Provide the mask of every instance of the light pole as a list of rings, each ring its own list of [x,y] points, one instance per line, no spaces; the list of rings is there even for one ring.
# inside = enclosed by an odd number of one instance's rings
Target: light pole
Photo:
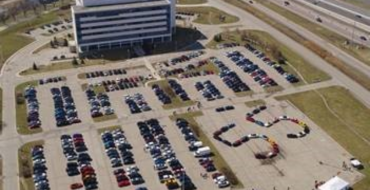
[[[4,63],[3,50],[1,43],[0,45],[0,56],[1,60],[0,58],[1,63]]]
[[[356,21],[354,21],[353,24],[352,32],[351,39],[352,43],[355,44],[354,39],[354,34],[356,25]]]

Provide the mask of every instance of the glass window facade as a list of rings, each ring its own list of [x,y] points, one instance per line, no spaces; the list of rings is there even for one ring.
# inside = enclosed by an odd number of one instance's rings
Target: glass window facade
[[[85,13],[83,11],[74,13],[75,34],[76,40],[80,50],[85,51],[89,50],[110,47],[108,48],[116,47],[120,47],[125,44],[131,44],[135,42],[151,41],[153,42],[167,40],[171,39],[172,31],[172,26],[171,21],[174,17],[171,10],[171,4],[158,6],[123,9],[116,9],[112,8],[112,10],[99,11],[95,12],[89,11]]]

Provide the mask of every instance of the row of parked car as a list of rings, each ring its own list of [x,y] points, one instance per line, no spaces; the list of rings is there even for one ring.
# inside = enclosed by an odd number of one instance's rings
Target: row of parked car
[[[104,77],[109,76],[118,75],[122,75],[127,74],[127,73],[126,69],[110,69],[112,70],[98,71],[85,73],[85,77],[89,79],[90,78]]]
[[[132,151],[131,153],[132,148],[131,144],[127,141],[127,139],[124,134],[124,132],[120,129],[115,129],[117,130],[110,131],[106,131],[100,135],[103,142],[105,150],[107,155],[110,159],[112,167],[119,167],[123,165],[123,164],[126,165],[135,164],[135,160],[134,159]]]
[[[138,168],[134,166],[127,169],[127,174],[123,168],[117,168],[124,165],[128,165],[135,164],[135,160],[131,151],[132,147],[125,137],[124,133],[121,129],[117,129],[112,131],[106,131],[100,135],[103,142],[106,154],[109,158],[112,168],[116,168],[113,172],[116,178],[117,183],[118,187],[123,187],[131,185],[131,184],[136,185],[141,184],[145,182],[140,173]]]
[[[238,139],[233,142],[231,142],[228,140],[222,138],[221,135],[236,127],[235,123],[231,123],[222,127],[218,130],[213,133],[213,138],[218,141],[230,147],[234,147],[235,148],[240,146],[244,143],[246,143],[251,140],[254,139],[261,139],[267,141],[271,146],[271,151],[266,153],[255,153],[255,158],[258,159],[263,159],[272,158],[278,155],[280,151],[280,150],[276,142],[265,135],[259,134],[248,134]]]
[[[289,82],[291,83],[295,83],[299,82],[299,79],[294,75],[285,71],[281,65],[273,61],[261,52],[260,52],[253,47],[252,45],[248,44],[245,47],[252,53],[262,60],[263,62],[272,67],[280,74]]]
[[[246,58],[238,51],[230,51],[232,52],[227,52],[227,57],[230,59],[245,72],[249,74],[253,79],[256,82],[263,87],[277,86],[277,84],[272,78],[267,75],[267,73],[256,64],[255,64],[250,60]]]
[[[190,100],[190,99],[187,93],[182,87],[176,80],[171,79],[171,80],[168,81],[169,85],[175,93],[182,101],[186,101]]]
[[[76,123],[80,123],[81,121],[78,117],[78,115],[72,95],[70,88],[67,86],[63,86],[60,88],[53,88],[52,87],[51,92],[53,96],[55,112],[54,117],[55,115],[56,125],[59,127],[69,125]]]
[[[223,106],[215,108],[215,111],[217,112],[221,112],[233,110],[236,108],[232,105],[226,105],[228,106]]]
[[[216,73],[213,71],[204,70],[202,71],[188,72],[183,74],[179,74],[178,77],[182,79],[185,78],[189,78],[202,76],[213,75]]]
[[[86,96],[90,105],[90,113],[91,117],[95,118],[98,117],[105,115],[111,115],[115,113],[114,109],[111,106],[111,101],[110,103],[109,96],[105,93],[100,93],[96,95],[95,91],[93,89],[89,88],[85,91]]]
[[[176,189],[180,187],[182,189],[191,190],[196,189],[195,186],[190,178],[186,173],[185,169],[181,163],[176,157],[176,155],[168,139],[165,134],[164,130],[157,119],[149,119],[151,120],[141,121],[137,123],[140,133],[142,137],[146,142],[145,149],[151,156],[153,160],[154,165],[154,169],[157,170],[158,177],[161,183],[164,183],[168,189]]]
[[[290,139],[296,138],[300,138],[304,137],[308,134],[310,133],[310,129],[307,124],[295,118],[291,118],[285,115],[283,116],[277,117],[272,121],[267,122],[263,122],[254,118],[254,114],[255,115],[266,109],[266,106],[262,105],[264,106],[259,106],[259,107],[254,109],[251,113],[247,113],[246,116],[246,120],[256,124],[262,127],[266,127],[266,128],[270,127],[275,124],[281,121],[290,121],[302,127],[303,130],[299,132],[296,134],[291,133],[287,134],[287,138],[292,138]]]
[[[213,63],[219,68],[220,72],[219,76],[223,81],[234,93],[241,92],[249,91],[250,90],[249,86],[244,83],[237,74],[226,66],[223,62],[219,60],[215,57],[211,57],[210,59],[212,63]]]
[[[223,44],[218,44],[217,47],[218,49],[231,48],[236,47],[241,45],[238,43],[221,43]]]
[[[215,166],[211,157],[210,156],[212,155],[211,151],[209,147],[204,147],[202,142],[197,139],[197,138],[190,127],[188,121],[182,118],[180,118],[176,120],[176,124],[178,128],[182,134],[184,138],[188,143],[189,147],[188,146],[189,150],[190,151],[194,153],[195,157],[198,157],[198,162],[206,171],[207,172],[214,172],[216,173],[212,174],[212,176],[216,174],[219,176],[221,176],[219,172],[215,172],[217,170]],[[220,178],[217,180],[216,176],[213,180],[219,188],[224,188],[230,186],[229,181],[225,178],[227,177]]]
[[[71,184],[70,189],[79,189],[84,186],[86,190],[93,190],[98,189],[98,183],[96,174],[95,169],[91,166],[92,159],[88,152],[87,153],[87,148],[82,134],[76,133],[71,136],[69,135],[61,135],[61,142],[64,154],[68,161],[66,171],[69,176],[76,176],[81,174],[82,183],[75,183]]]
[[[175,68],[167,70],[163,70],[161,71],[163,76],[167,77],[175,75],[179,75],[184,73],[188,73],[193,71],[209,63],[207,60],[202,60],[192,64],[194,63],[191,63],[182,68]]]
[[[192,59],[199,57],[205,53],[204,51],[194,51],[196,52],[191,52],[187,54],[183,55],[182,56],[170,59],[169,62],[172,65],[176,65],[176,64],[184,62],[189,61]]]
[[[151,109],[151,108],[147,102],[146,101],[143,95],[139,93],[137,93],[132,96],[130,95],[125,95],[124,97],[124,101],[128,106],[130,110],[131,113],[134,114],[143,112],[152,110]]]
[[[37,91],[33,86],[30,86],[26,87],[23,94],[27,104],[27,124],[29,129],[35,129],[41,127],[41,121],[39,117],[39,103],[37,97]]]
[[[224,98],[224,97],[215,85],[209,80],[202,82],[199,81],[195,83],[195,88],[201,93],[203,97],[207,99],[207,101],[211,101],[216,99],[220,99]]]
[[[60,82],[65,80],[65,78],[61,77],[52,77],[48,78],[40,79],[39,82],[40,85],[44,85],[50,83],[55,83]]]
[[[93,84],[89,84],[89,87],[99,86],[103,85],[106,92],[116,91],[123,90],[131,88],[139,87],[141,83],[145,81],[145,78],[142,76],[134,76],[136,77],[118,78],[115,80],[107,80],[100,82],[95,83]]]
[[[44,150],[43,146],[39,145],[35,145],[37,146],[32,147],[31,152],[33,167],[33,173],[32,177],[35,185],[35,189],[38,190],[50,190],[49,181],[47,177],[47,173],[46,172],[48,168],[46,166],[46,162],[44,154]]]
[[[168,94],[165,92],[164,91],[159,85],[155,84],[152,87],[152,89],[157,97],[159,101],[160,100],[163,104],[171,104],[172,102],[172,101]]]

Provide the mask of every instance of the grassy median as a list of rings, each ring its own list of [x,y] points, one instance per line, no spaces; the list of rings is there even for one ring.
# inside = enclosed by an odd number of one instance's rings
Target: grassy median
[[[225,24],[234,23],[240,20],[239,19],[239,18],[235,16],[229,14],[223,11],[213,7],[207,7],[203,6],[205,7],[178,7],[176,8],[177,12],[181,12],[197,14],[198,15],[193,22],[201,24],[215,25],[220,24]]]
[[[348,151],[357,158],[364,164],[364,169],[360,171],[367,177],[354,185],[354,190],[367,190],[370,185],[370,152],[365,150],[370,150],[370,144],[362,139],[370,139],[370,131],[367,129],[370,122],[370,110],[358,100],[347,90],[341,87],[330,87],[317,90],[317,92],[311,91],[279,97],[276,99],[281,100],[288,100],[293,104],[331,136],[335,140]],[[323,99],[320,97],[319,93],[323,96],[328,105],[333,112],[330,111],[326,106]]]
[[[177,4],[182,4],[186,5],[193,4],[200,4],[207,3],[207,0],[177,0]]]
[[[15,89],[16,105],[16,119],[17,129],[18,133],[23,135],[39,133],[42,132],[42,128],[33,129],[29,129],[28,127],[27,120],[27,106],[26,101],[23,96],[24,90],[27,86],[37,86],[39,82],[35,81],[29,81],[31,82],[26,82],[18,85]]]
[[[170,86],[167,79],[164,80],[156,81],[148,83],[149,88],[150,87],[156,84],[170,97],[172,103],[170,104],[164,104],[162,107],[165,109],[173,109],[178,108],[191,106],[195,105],[195,102],[193,100],[183,101],[177,96]]]
[[[266,105],[266,102],[264,100],[260,99],[261,100],[256,100],[245,102],[245,105],[250,108],[256,107],[259,106]]]
[[[109,115],[101,115],[103,116],[93,118],[93,121],[96,122],[102,122],[110,120],[114,120],[117,119],[117,115],[116,114],[113,114]]]
[[[239,0],[224,0],[225,2],[235,6],[244,10],[248,12],[263,21],[272,26],[276,29],[283,33],[297,42],[303,45],[310,50],[319,56],[333,66],[361,85],[365,88],[370,90],[370,77],[366,75],[349,65],[345,63],[341,60],[337,58],[332,54],[317,44],[307,39],[293,30],[287,27],[273,18],[260,11],[247,3],[243,2]]]
[[[83,67],[100,65],[104,65],[110,63],[114,63],[112,62],[106,61],[102,59],[85,59],[83,65],[79,59],[77,65],[72,64],[72,60],[65,60],[57,62],[52,63],[47,65],[39,65],[36,71],[33,67],[31,67],[27,69],[20,72],[21,77],[22,76],[25,76],[30,75],[43,73],[50,72],[54,72],[62,70],[70,69],[74,69]]]
[[[204,132],[196,121],[195,118],[203,115],[204,114],[200,111],[196,111],[198,112],[191,112],[183,114],[176,115],[174,116],[170,116],[171,120],[175,121],[179,118],[182,118],[188,121],[190,125],[189,125],[191,129],[192,129],[194,133],[205,146],[209,146],[211,149],[213,154],[212,158],[217,169],[225,175],[230,182],[232,189],[242,189],[245,187],[242,183],[237,177],[221,154],[214,145]]]
[[[20,190],[35,190],[35,186],[32,177],[32,167],[33,163],[32,162],[31,148],[37,145],[43,145],[45,141],[41,140],[38,140],[40,141],[33,141],[25,144],[21,147],[18,150],[18,166],[19,176]]]
[[[101,128],[98,129],[98,133],[101,134],[106,131],[113,131],[117,129],[121,129],[121,126],[117,125],[113,126],[112,126]]]
[[[291,49],[286,46],[277,40],[267,32],[256,30],[236,30],[234,31],[230,31],[219,34],[221,37],[221,41],[215,41],[215,38],[207,44],[207,47],[212,48],[217,48],[217,44],[230,43],[237,43],[241,45],[244,45],[248,43],[253,43],[254,47],[263,52],[272,59],[274,59],[273,53],[270,49],[275,48],[281,53],[285,60],[288,64],[281,64],[282,67],[289,73],[293,74],[301,79],[300,74],[308,83],[314,83],[318,81],[324,81],[330,79],[330,76],[325,73],[312,65],[303,58],[298,53]],[[296,85],[304,84],[302,80]],[[299,72],[300,76],[296,73]]]

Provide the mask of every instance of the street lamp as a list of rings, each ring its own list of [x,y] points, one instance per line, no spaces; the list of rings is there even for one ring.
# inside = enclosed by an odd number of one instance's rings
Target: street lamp
[[[4,63],[3,53],[3,49],[1,43],[0,46],[0,59],[1,57],[0,62],[3,63]]]

